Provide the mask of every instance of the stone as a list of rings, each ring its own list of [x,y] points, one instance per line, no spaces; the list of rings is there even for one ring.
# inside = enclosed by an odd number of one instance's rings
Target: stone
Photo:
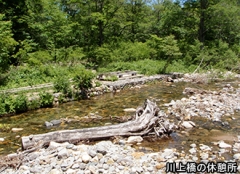
[[[53,125],[51,122],[45,121],[45,126],[48,127],[52,127]]]
[[[6,140],[4,138],[0,138],[0,142],[2,142]]]
[[[96,156],[92,158],[91,162],[93,162],[98,163],[99,159],[98,156]]]
[[[64,173],[69,174],[75,174],[76,172],[76,171],[70,168]]]
[[[58,152],[58,158],[64,158],[69,156],[68,152],[66,148],[64,148]]]
[[[19,132],[23,130],[23,128],[12,128],[12,132]]]
[[[143,138],[140,136],[130,136],[129,138],[128,136],[127,143],[132,144],[134,144],[139,143],[143,141]]]
[[[74,163],[76,164],[73,164],[71,168],[74,169],[78,169],[80,167],[78,163]]]
[[[195,148],[196,148],[196,144],[194,143],[190,145],[190,147]]]
[[[188,129],[195,127],[190,123],[192,122],[189,121],[183,121],[181,125],[185,128]]]
[[[124,112],[136,112],[136,109],[134,108],[128,108],[124,109]]]
[[[200,153],[200,156],[202,160],[207,160],[209,156],[207,153]]]
[[[79,164],[79,169],[84,170],[86,169],[86,164],[82,163]]]
[[[93,150],[89,150],[88,153],[93,159],[96,155],[97,153],[97,152]]]
[[[203,151],[211,151],[211,148],[209,146],[202,144],[200,144],[200,149]]]
[[[174,150],[172,149],[165,149],[163,153],[162,152],[162,157],[163,155],[165,159],[170,159],[174,157]]]
[[[197,152],[195,148],[192,148],[188,151],[192,154],[195,154]]]
[[[86,163],[87,163],[92,159],[91,156],[89,156],[87,152],[83,152],[82,154],[82,158],[81,156],[83,162]]]
[[[166,165],[166,163],[159,163],[156,165],[156,169],[161,169],[165,167]]]
[[[61,120],[53,120],[49,122],[52,123],[54,126],[57,125],[61,124]]]
[[[107,153],[107,152],[105,147],[100,145],[101,146],[97,146],[96,151],[97,153],[101,153],[102,155],[106,155]]]
[[[35,160],[36,159],[40,156],[40,153],[38,152],[33,152],[28,155],[28,160],[31,161]]]
[[[51,141],[49,144],[48,150],[49,149],[55,149],[62,146],[62,144]]]
[[[97,174],[98,173],[96,167],[91,165],[92,166],[88,166],[90,167],[88,168],[91,173],[92,174]]]
[[[109,169],[109,165],[107,164],[103,164],[103,169],[108,170]]]
[[[50,174],[62,174],[64,173],[60,170],[56,169],[52,169],[49,173]]]
[[[225,141],[220,141],[219,143],[219,147],[222,148],[231,148],[232,146],[231,145],[224,142]]]
[[[239,160],[240,160],[240,153],[236,153],[238,154],[234,154],[233,157],[234,159]]]

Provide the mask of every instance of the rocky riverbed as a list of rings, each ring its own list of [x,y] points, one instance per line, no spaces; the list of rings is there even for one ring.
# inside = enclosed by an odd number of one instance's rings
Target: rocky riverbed
[[[110,141],[102,141],[93,145],[75,145],[67,143],[59,143],[51,142],[48,148],[43,148],[31,153],[25,155],[17,162],[22,165],[17,169],[11,168],[5,168],[4,164],[2,164],[2,173],[9,174],[15,173],[18,174],[39,173],[59,174],[63,173],[70,174],[92,174],[103,173],[110,174],[119,173],[126,174],[133,173],[131,174],[144,173],[146,174],[151,173],[166,173],[166,170],[173,173],[175,169],[169,167],[175,164],[177,169],[181,164],[181,166],[189,164],[196,164],[196,168],[183,168],[184,171],[192,172],[197,169],[203,172],[207,171],[208,169],[197,168],[197,165],[203,164],[207,167],[210,163],[216,165],[214,169],[210,169],[218,173],[222,172],[227,173],[236,173],[240,168],[238,167],[240,158],[240,139],[236,137],[236,142],[231,145],[221,141],[209,146],[202,144],[198,145],[194,143],[190,145],[189,150],[185,150],[179,151],[176,149],[171,148],[162,150],[160,146],[158,152],[144,152],[131,147],[131,143],[135,143],[134,141],[130,142],[121,139],[118,143],[114,144]],[[222,154],[230,151],[233,152],[231,159],[226,160]],[[224,165],[231,165],[232,168],[224,168]],[[9,159],[16,155],[12,154],[8,155]],[[136,138],[138,137],[133,137],[132,140]]]

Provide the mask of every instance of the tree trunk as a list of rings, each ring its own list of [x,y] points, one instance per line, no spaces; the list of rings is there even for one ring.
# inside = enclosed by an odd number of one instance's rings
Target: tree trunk
[[[66,130],[51,132],[45,134],[41,134],[26,136],[22,137],[22,149],[25,150],[33,147],[40,142],[44,145],[48,145],[51,141],[58,142],[65,142],[76,143],[83,140],[91,140],[104,139],[109,138],[115,136],[127,136],[140,135],[140,136],[148,134],[151,132],[155,132],[158,136],[171,133],[176,127],[175,125],[170,123],[165,117],[159,115],[159,109],[155,103],[147,99],[144,104],[144,108],[140,107],[137,109],[135,119],[127,122],[115,125],[106,126],[89,128],[70,130]]]

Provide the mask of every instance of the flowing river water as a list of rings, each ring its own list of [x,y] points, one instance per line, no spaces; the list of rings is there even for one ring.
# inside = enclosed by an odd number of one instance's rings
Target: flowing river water
[[[4,141],[0,141],[0,154],[7,154],[15,152],[17,149],[21,148],[21,136],[25,136],[33,134],[45,133],[51,131],[67,129],[78,129],[88,127],[101,126],[107,123],[116,124],[118,123],[117,119],[110,119],[117,116],[122,117],[128,116],[134,113],[123,112],[125,108],[136,108],[142,105],[145,99],[155,99],[160,109],[164,110],[168,109],[163,105],[173,100],[180,99],[187,96],[183,95],[182,93],[185,87],[192,87],[201,89],[214,90],[222,89],[223,85],[227,83],[231,83],[235,87],[240,84],[237,80],[233,82],[225,82],[208,84],[197,84],[181,82],[177,83],[156,82],[146,85],[141,86],[141,88],[127,89],[117,93],[108,93],[100,96],[94,97],[88,100],[75,101],[63,104],[56,108],[48,108],[40,109],[9,117],[0,118],[0,124],[3,128],[0,128],[0,138],[4,138]],[[240,129],[240,113],[235,113],[234,115],[223,117],[223,121],[227,120],[230,126],[225,127],[218,123],[215,123],[206,119],[197,117],[192,119],[197,125],[194,129],[171,134],[171,137],[154,140],[146,137],[141,145],[140,150],[152,151],[167,148],[173,147],[181,150],[185,150],[189,149],[189,144],[193,143],[200,144],[212,145],[212,142],[222,140],[229,143],[233,142],[236,138]],[[83,119],[80,121],[75,121],[67,123],[63,123],[56,127],[48,128],[44,125],[45,121],[49,121],[57,119],[61,119],[82,118],[89,115],[92,116],[101,116],[102,119],[87,121]],[[12,128],[23,128],[23,130],[18,132],[12,132]],[[231,119],[233,116],[235,120]]]

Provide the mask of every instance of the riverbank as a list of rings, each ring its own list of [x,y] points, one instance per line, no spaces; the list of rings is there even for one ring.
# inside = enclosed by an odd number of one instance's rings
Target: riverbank
[[[0,93],[2,96],[0,106],[0,116],[11,116],[17,113],[21,113],[30,110],[46,107],[58,107],[59,104],[92,97],[101,95],[105,93],[114,92],[120,92],[123,88],[132,87],[155,81],[167,80],[168,77],[173,78],[181,77],[181,74],[177,73],[166,75],[161,75],[145,76],[141,75],[140,77],[136,76],[121,79],[121,78],[116,81],[100,81],[95,79],[91,82],[93,87],[85,90],[75,89],[73,85],[69,93],[65,94],[61,92],[57,92],[53,89],[48,89],[39,92],[34,90],[43,89],[51,87],[52,88],[54,84],[44,84],[36,86],[5,90]]]
[[[199,145],[194,143],[190,145],[189,149],[182,149],[182,151],[173,148],[163,149],[160,146],[158,152],[147,152],[143,150],[137,150],[125,141],[123,139],[116,144],[114,144],[110,141],[102,141],[93,145],[87,145],[83,144],[79,145],[75,145],[67,143],[59,143],[51,142],[48,148],[40,149],[34,152],[25,154],[25,155],[13,161],[10,160],[14,158],[15,154],[8,155],[8,161],[1,165],[1,173],[8,174],[17,173],[15,174],[30,173],[39,173],[60,174],[64,173],[69,174],[85,174],[110,173],[112,174],[117,173],[121,174],[130,173],[143,173],[147,174],[156,173],[160,174],[168,172],[176,172],[180,165],[184,168],[181,168],[182,172],[194,173],[197,171],[211,173],[237,173],[240,169],[239,163],[240,157],[240,139],[236,137],[236,142],[233,144],[228,144],[222,141],[216,143],[211,146],[200,144]],[[225,152],[233,151],[231,159],[226,160],[223,155]],[[9,165],[15,168],[6,168],[5,165]],[[189,168],[186,166],[191,164],[196,164]],[[224,166],[229,166],[225,168]]]

